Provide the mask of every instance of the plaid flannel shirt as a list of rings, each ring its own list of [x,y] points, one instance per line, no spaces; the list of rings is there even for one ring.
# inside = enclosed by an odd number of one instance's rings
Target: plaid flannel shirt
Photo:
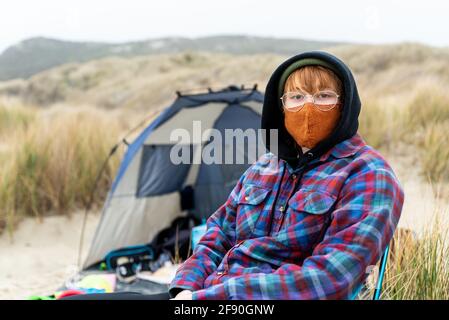
[[[263,155],[245,171],[225,202],[207,219],[207,229],[191,256],[180,266],[169,288],[171,294],[180,289],[193,290],[193,300],[204,299],[347,299],[365,278],[367,267],[376,264],[392,236],[399,220],[404,199],[403,190],[392,169],[382,156],[357,134],[337,144],[327,152],[311,162],[306,170],[294,169],[285,161],[270,153]]]

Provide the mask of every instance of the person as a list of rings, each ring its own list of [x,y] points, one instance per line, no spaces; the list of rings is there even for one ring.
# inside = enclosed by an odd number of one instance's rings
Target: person
[[[324,51],[309,51],[291,57],[277,67],[267,83],[264,100],[261,125],[263,129],[277,130],[278,141],[264,141],[268,151],[244,172],[226,200],[206,221],[207,228],[190,257],[180,265],[165,295],[144,297],[181,300],[224,299],[348,299],[364,280],[371,266],[376,264],[393,235],[401,214],[404,198],[403,189],[391,167],[378,151],[366,143],[358,131],[358,120],[361,104],[355,80],[349,68],[337,57]],[[113,297],[126,298],[121,293]]]
[[[361,104],[355,80],[349,68],[339,58],[325,51],[310,51],[293,56],[279,65],[270,78],[266,88],[262,116],[262,129],[278,130],[278,142],[266,139],[267,152],[246,170],[224,203],[207,219],[207,229],[191,256],[179,267],[169,289],[170,296],[179,299],[348,299],[364,280],[370,267],[376,264],[392,237],[399,220],[404,200],[403,189],[391,167],[381,154],[366,142],[358,131],[358,120]]]

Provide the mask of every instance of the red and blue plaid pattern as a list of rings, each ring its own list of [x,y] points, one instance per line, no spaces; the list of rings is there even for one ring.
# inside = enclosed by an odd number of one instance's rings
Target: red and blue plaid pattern
[[[382,156],[358,134],[336,145],[323,155],[311,162],[311,167],[301,173],[271,153],[265,154],[244,173],[226,201],[207,221],[207,229],[191,256],[179,267],[169,289],[180,288],[193,290],[193,300],[200,299],[347,299],[364,279],[367,268],[377,262],[391,238],[399,220],[404,199],[404,192],[392,169]]]

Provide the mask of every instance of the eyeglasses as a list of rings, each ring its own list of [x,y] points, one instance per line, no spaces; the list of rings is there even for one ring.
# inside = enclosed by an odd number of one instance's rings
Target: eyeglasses
[[[334,108],[337,104],[340,96],[332,90],[325,90],[317,92],[313,95],[307,94],[300,92],[287,92],[280,98],[282,102],[284,108],[290,111],[296,112],[300,110],[304,105],[311,97],[311,102],[319,109],[323,111],[328,111]]]

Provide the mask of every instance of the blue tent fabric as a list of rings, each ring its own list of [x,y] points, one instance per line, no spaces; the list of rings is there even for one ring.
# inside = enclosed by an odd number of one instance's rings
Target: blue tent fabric
[[[180,190],[189,170],[190,166],[189,164],[174,164],[170,161],[171,145],[144,145],[143,150],[141,164],[138,177],[138,183],[136,197],[144,197],[160,195]],[[193,145],[187,145],[182,147],[190,150],[189,153],[192,154],[193,150]]]
[[[116,188],[127,168],[137,152],[142,146],[144,142],[148,136],[159,124],[163,122],[167,115],[171,110],[171,108],[166,109],[140,134],[132,144],[130,144],[118,170],[116,177],[111,187],[110,194],[112,194],[115,192]]]

